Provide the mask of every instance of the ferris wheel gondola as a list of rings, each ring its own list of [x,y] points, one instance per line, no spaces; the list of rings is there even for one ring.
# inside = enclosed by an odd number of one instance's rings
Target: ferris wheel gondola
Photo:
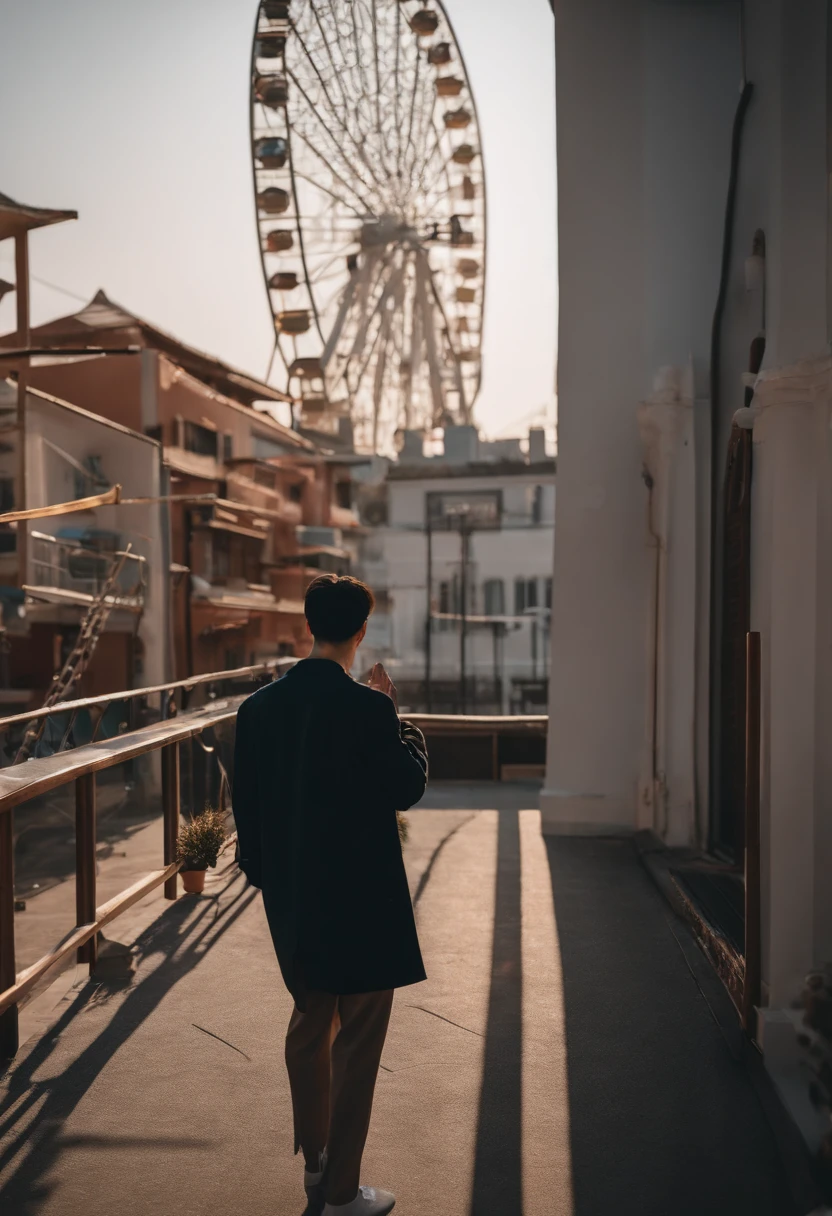
[[[252,51],[251,130],[256,203],[264,277],[275,328],[275,372],[285,379],[303,425],[334,432],[349,417],[357,449],[392,454],[400,429],[422,430],[469,421],[480,383],[486,249],[485,184],[475,102],[462,56],[443,5],[415,0],[261,0]]]

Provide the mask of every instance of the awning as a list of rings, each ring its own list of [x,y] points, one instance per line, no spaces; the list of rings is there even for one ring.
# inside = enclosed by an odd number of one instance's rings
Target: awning
[[[0,240],[16,236],[25,231],[77,219],[78,213],[73,210],[59,210],[36,207],[19,204],[4,194],[0,194]]]
[[[270,601],[259,601],[242,596],[210,597],[193,601],[194,605],[209,605],[216,608],[244,609],[251,613],[276,613],[290,615],[303,615],[304,609],[303,601],[297,600],[282,599]]]
[[[94,602],[95,597],[91,594],[55,587],[43,586],[23,585],[22,589],[28,597],[48,603],[64,606],[77,606],[85,609]],[[141,614],[143,608],[143,600],[134,596],[117,596],[109,595],[104,598],[104,602],[110,609],[119,609]]]
[[[260,529],[250,528],[220,520],[210,520],[194,524],[195,530],[209,529],[226,532],[258,540],[263,541],[267,538],[267,533]]]

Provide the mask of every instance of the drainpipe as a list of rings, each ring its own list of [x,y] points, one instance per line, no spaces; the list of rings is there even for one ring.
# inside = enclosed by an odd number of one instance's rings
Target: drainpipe
[[[16,343],[23,349],[28,349],[31,343],[30,326],[28,231],[24,230],[15,236]],[[26,460],[26,403],[29,357],[24,355],[19,368],[17,378],[17,432],[18,444],[17,463],[16,508],[22,510],[27,507]],[[22,520],[17,523],[16,546],[18,577],[18,584],[21,588],[28,580],[28,521]]]
[[[725,206],[719,288],[712,321],[710,360],[710,567],[709,606],[709,722],[708,733],[709,837],[718,810],[720,757],[719,750],[720,718],[720,691],[719,668],[721,644],[721,624],[719,606],[719,556],[718,549],[721,496],[721,443],[722,431],[720,423],[722,326],[726,304],[732,257],[742,137],[746,115],[753,93],[753,84],[745,77],[745,50],[742,6],[740,12],[740,33],[743,68],[742,88],[733,124],[728,189]],[[695,756],[699,755],[699,741],[695,738]],[[697,807],[700,801],[698,789],[696,795]]]

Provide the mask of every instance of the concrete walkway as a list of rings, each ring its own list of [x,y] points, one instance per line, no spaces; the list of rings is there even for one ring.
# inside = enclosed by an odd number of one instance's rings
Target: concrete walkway
[[[691,948],[626,841],[540,838],[538,813],[516,807],[516,793],[483,788],[475,798],[486,810],[459,809],[460,795],[437,789],[432,808],[413,811],[406,855],[430,980],[397,995],[365,1161],[365,1178],[396,1191],[402,1216],[789,1216],[794,1213],[771,1132],[742,1066],[735,1061],[710,1011],[686,952]],[[302,1216],[301,1160],[293,1158],[289,1093],[282,1060],[282,1038],[290,1010],[273,955],[259,898],[231,867],[212,877],[205,897],[184,897],[138,938],[136,977],[125,988],[89,984],[65,994],[53,1026],[25,1046],[0,1093],[0,1212],[14,1216]]]

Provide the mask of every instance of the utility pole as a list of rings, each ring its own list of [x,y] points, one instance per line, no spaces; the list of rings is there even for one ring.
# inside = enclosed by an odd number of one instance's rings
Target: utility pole
[[[464,716],[467,712],[467,671],[466,666],[468,573],[470,534],[467,512],[460,512],[461,569],[460,590],[460,690],[461,712]]]
[[[15,235],[15,268],[17,345],[26,352],[31,344],[29,290],[29,261],[28,230],[24,229]],[[14,507],[20,511],[26,508],[26,401],[29,359],[27,354],[21,358],[17,379],[17,412],[18,464]],[[20,521],[17,526],[16,546],[18,573],[18,584],[21,588],[27,581],[28,537],[26,521]]]
[[[426,707],[428,713],[432,713],[432,625],[433,611],[432,588],[432,523],[428,507],[426,507],[426,520],[425,524],[426,534],[426,604],[424,676]]]

